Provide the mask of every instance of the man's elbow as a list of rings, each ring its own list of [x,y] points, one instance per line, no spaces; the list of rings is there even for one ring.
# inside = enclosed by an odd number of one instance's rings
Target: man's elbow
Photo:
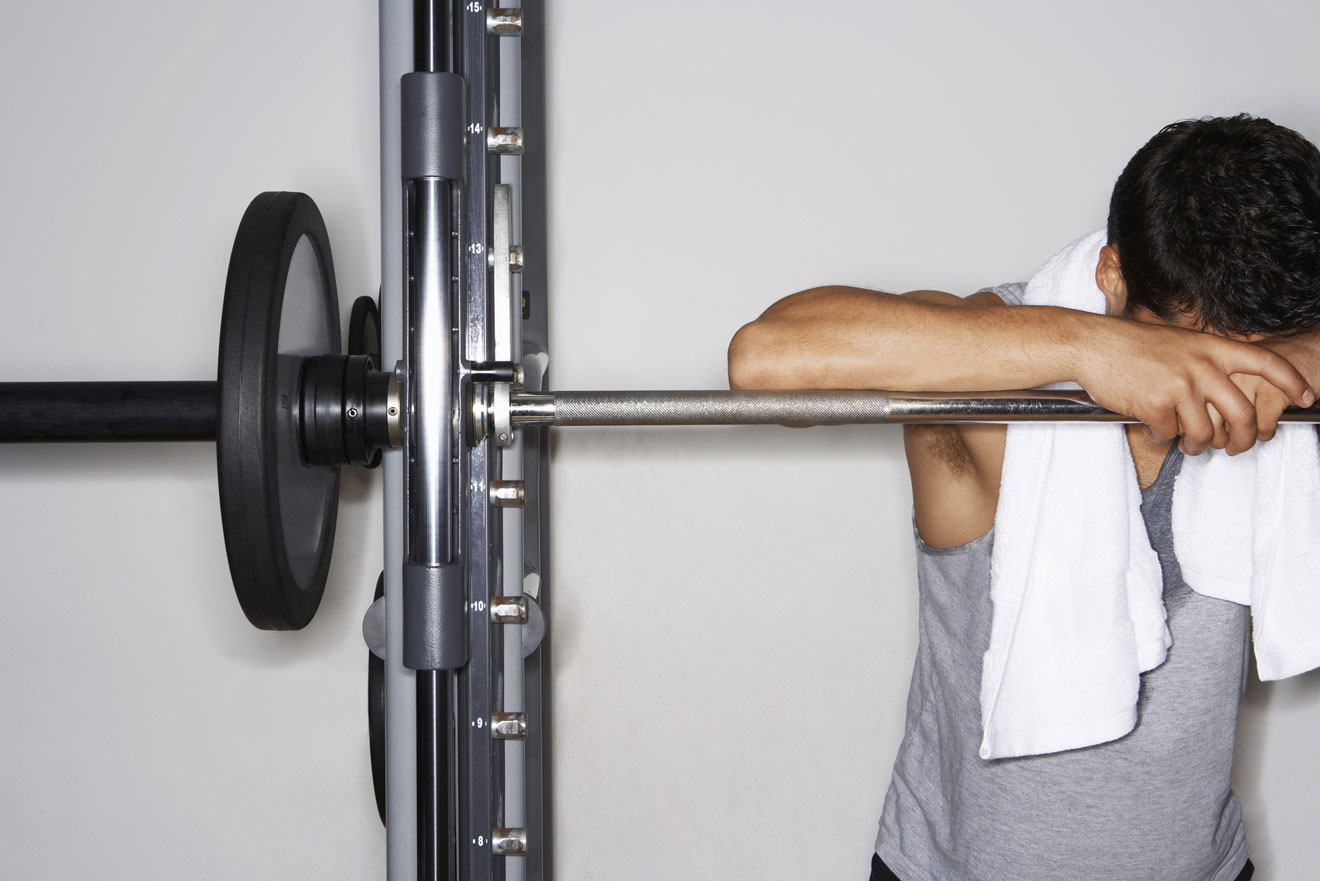
[[[784,377],[780,375],[783,362],[781,347],[773,327],[761,318],[742,327],[733,337],[728,348],[728,376],[730,389],[771,389],[784,387]]]
[[[811,341],[821,338],[822,325],[828,328],[832,316],[837,312],[841,293],[848,297],[849,289],[826,287],[808,289],[785,297],[772,304],[759,318],[745,325],[734,335],[728,350],[729,386],[734,389],[750,389],[781,390],[811,388],[817,376],[822,353]]]

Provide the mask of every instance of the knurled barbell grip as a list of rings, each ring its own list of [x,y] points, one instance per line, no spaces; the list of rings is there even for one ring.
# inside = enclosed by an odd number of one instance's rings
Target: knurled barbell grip
[[[127,442],[212,441],[216,440],[218,405],[218,383],[214,381],[163,381],[155,382],[48,382],[0,383],[0,443],[57,442]]]
[[[509,404],[513,425],[598,426],[724,425],[780,424],[789,425],[867,424],[957,421],[1122,421],[1126,418],[1105,410],[1081,392],[1047,391],[989,392],[972,394],[944,393],[900,393],[878,390],[813,390],[803,391],[719,390],[683,391],[564,391],[514,394]]]
[[[794,425],[991,422],[1096,422],[1131,423],[1135,419],[1103,409],[1082,391],[1038,390],[964,393],[900,392],[870,390],[758,391],[560,391],[544,393],[513,392],[508,405],[512,425],[597,426],[730,425],[775,424]],[[474,423],[479,429],[494,422],[496,401],[486,396],[474,398]],[[1320,407],[1287,409],[1280,420],[1287,422],[1320,422]],[[491,416],[483,421],[483,410]]]

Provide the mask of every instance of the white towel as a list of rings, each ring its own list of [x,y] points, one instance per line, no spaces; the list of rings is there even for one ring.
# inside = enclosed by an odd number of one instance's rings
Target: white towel
[[[1284,425],[1273,440],[1232,458],[1216,450],[1187,460],[1175,484],[1172,517],[1175,550],[1187,585],[1201,594],[1252,606],[1253,641],[1258,671],[1264,681],[1300,674],[1320,665],[1320,542],[1320,443],[1311,425]]]
[[[992,561],[991,588],[993,611],[990,645],[984,657],[981,694],[983,737],[980,753],[986,759],[1053,752],[1101,743],[1123,736],[1135,726],[1140,674],[1163,663],[1170,641],[1162,598],[1162,573],[1140,513],[1141,494],[1122,426],[1043,424],[1008,427]],[[1275,440],[1233,460],[1218,450],[1187,458],[1175,487],[1173,522],[1176,552],[1188,585],[1201,593],[1253,605],[1253,629],[1261,678],[1291,675],[1320,665],[1320,592],[1310,586],[1320,569],[1320,452],[1311,426],[1282,426]],[[1043,266],[1028,283],[1024,303],[1104,312],[1105,302],[1093,276],[1105,235],[1101,230],[1071,244]]]

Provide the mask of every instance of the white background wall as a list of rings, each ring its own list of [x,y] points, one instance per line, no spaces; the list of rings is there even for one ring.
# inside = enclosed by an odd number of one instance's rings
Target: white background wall
[[[562,0],[550,12],[552,359],[558,387],[719,387],[728,336],[778,296],[821,282],[959,291],[1026,276],[1061,244],[1102,223],[1109,186],[1128,156],[1165,121],[1249,109],[1320,139],[1320,66],[1313,49],[1320,9],[1305,3],[1117,2],[1101,8],[1014,0],[994,4],[614,3]],[[556,836],[559,878],[862,878],[897,739],[916,634],[908,492],[895,429],[562,431],[554,463]],[[346,478],[335,562],[321,615],[300,635],[253,632],[233,602],[222,546],[210,446],[0,449],[0,698],[0,876],[13,877],[382,878],[383,838],[370,797],[359,621],[380,564],[378,483]],[[27,5],[6,10],[0,52],[0,379],[212,377],[224,271],[235,226],[250,196],[263,189],[302,189],[318,199],[333,239],[342,303],[377,286],[376,31],[372,4],[292,2]],[[1237,776],[1261,878],[1308,878],[1319,858],[1310,796],[1319,782],[1320,677],[1249,689]]]

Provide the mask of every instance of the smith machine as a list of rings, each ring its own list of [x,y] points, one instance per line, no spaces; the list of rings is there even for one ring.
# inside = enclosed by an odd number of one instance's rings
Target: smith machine
[[[970,395],[840,391],[784,393],[713,391],[547,392],[546,187],[543,2],[530,0],[518,8],[489,8],[481,2],[383,0],[380,4],[381,203],[381,304],[366,296],[354,302],[344,354],[333,265],[324,225],[313,200],[298,193],[264,193],[254,198],[238,227],[226,279],[216,382],[0,383],[0,440],[7,442],[215,440],[224,537],[233,583],[244,613],[259,629],[299,629],[311,621],[324,589],[333,544],[340,466],[384,466],[385,570],[362,629],[370,650],[369,697],[372,766],[379,812],[387,824],[390,881],[550,881],[549,609],[546,427],[573,426],[1062,421],[1125,421],[1080,393],[1029,391]],[[1287,420],[1320,422],[1320,411],[1286,412]]]

